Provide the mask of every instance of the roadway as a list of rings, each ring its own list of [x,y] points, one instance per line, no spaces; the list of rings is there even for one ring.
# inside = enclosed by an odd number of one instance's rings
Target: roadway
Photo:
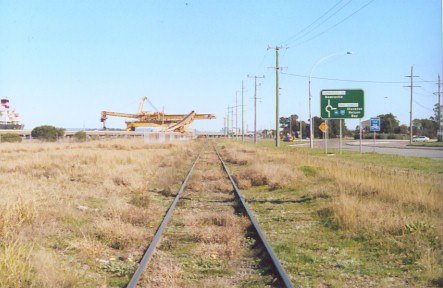
[[[410,141],[398,140],[377,140],[374,148],[374,144],[373,140],[362,140],[362,152],[374,152],[384,154],[395,154],[404,156],[421,157],[443,160],[443,147],[423,147],[407,146]],[[343,140],[343,150],[360,151],[359,140]],[[335,139],[330,139],[328,142],[328,148],[335,149],[339,149],[339,141]],[[314,148],[324,148],[324,141],[316,139],[314,143]],[[294,144],[294,146],[305,147],[309,147],[309,142],[302,144]]]

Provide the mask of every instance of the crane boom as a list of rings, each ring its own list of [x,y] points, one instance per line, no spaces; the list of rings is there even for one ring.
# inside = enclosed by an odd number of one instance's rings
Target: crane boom
[[[134,131],[136,127],[165,127],[166,132],[167,131],[185,132],[186,127],[191,124],[193,120],[211,119],[215,119],[215,115],[211,114],[196,114],[194,110],[187,114],[166,114],[163,112],[154,112],[142,111],[144,103],[146,100],[154,107],[147,97],[142,97],[139,104],[137,114],[106,111],[101,111],[101,121],[103,124],[103,129],[106,130],[106,121],[109,116],[136,119],[136,121],[126,121],[126,131]]]
[[[140,103],[139,102],[139,107],[137,112],[138,114],[142,113],[143,109],[144,103],[147,99],[147,98],[145,95],[143,98],[142,96]]]
[[[195,111],[193,111],[187,115],[181,120],[177,123],[169,126],[166,130],[167,131],[175,131],[184,132],[186,126],[190,124],[193,121],[196,114]]]

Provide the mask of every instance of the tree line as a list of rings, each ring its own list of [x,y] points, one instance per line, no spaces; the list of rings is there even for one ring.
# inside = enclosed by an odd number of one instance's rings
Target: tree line
[[[296,113],[287,117],[280,117],[279,122],[281,130],[281,136],[290,135],[299,138],[308,138],[310,133],[309,123],[299,120],[299,116]],[[409,133],[409,126],[404,124],[400,124],[400,122],[393,113],[377,115],[381,121],[381,129],[379,133],[386,136],[386,138],[402,138],[396,136],[403,136],[406,138]],[[436,104],[434,108],[434,115],[427,119],[413,119],[413,131],[412,129],[414,135],[426,136],[430,138],[437,138],[437,134],[439,127],[438,105]],[[328,121],[329,130],[328,130],[330,138],[338,138],[340,134],[340,120],[336,119],[332,119]],[[323,132],[319,129],[319,125],[326,120],[319,117],[313,117],[313,132],[315,138],[323,138]],[[353,130],[348,129],[344,120],[342,123],[342,136],[354,136],[359,134],[359,125]],[[370,134],[370,129],[369,125],[362,126],[363,134]],[[268,135],[275,135],[275,130],[264,130],[264,133]]]

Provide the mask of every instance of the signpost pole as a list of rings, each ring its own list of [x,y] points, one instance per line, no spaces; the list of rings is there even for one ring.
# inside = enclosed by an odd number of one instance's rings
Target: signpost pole
[[[360,134],[359,132],[360,136],[359,134],[360,138],[360,153],[362,153],[362,122],[360,117],[359,126],[359,130]]]
[[[369,119],[370,123],[370,131],[374,133],[373,136],[373,153],[375,153],[376,141],[376,132],[380,131],[381,129],[381,122],[379,117],[373,117]]]
[[[329,128],[328,124],[328,120],[325,120],[326,126],[327,127],[325,133],[325,137],[324,142],[325,140],[325,154],[328,154],[328,126]]]
[[[300,142],[302,142],[302,133],[303,135],[302,124],[300,120],[299,124],[300,122]]]
[[[343,137],[342,134],[342,127],[343,119],[340,119],[340,144],[339,142],[340,146],[340,155],[342,152],[341,153],[342,149],[341,151],[342,147],[341,145],[343,144],[341,142]]]
[[[374,134],[373,147],[373,153],[375,153],[376,139],[376,133],[374,130]]]
[[[323,146],[325,149],[326,151],[326,147],[325,144],[326,142],[325,143],[326,140],[326,135],[325,137],[326,133],[327,132],[323,132]]]

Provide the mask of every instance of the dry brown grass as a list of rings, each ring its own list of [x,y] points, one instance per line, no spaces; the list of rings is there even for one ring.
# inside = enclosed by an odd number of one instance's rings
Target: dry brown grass
[[[114,274],[101,268],[99,260],[108,260],[112,258],[133,259],[137,261],[170,202],[170,198],[149,191],[155,189],[167,189],[174,193],[196,153],[196,143],[158,144],[149,145],[137,140],[105,140],[98,142],[70,143],[25,143],[0,145],[0,191],[0,275],[0,287],[51,287],[106,286]]]
[[[240,189],[247,189],[253,186],[259,186],[268,185],[271,190],[276,189],[280,189],[286,187],[292,187],[296,180],[301,177],[301,173],[292,165],[287,165],[275,163],[267,163],[263,164],[257,161],[250,165],[248,167],[233,174],[233,178],[235,179],[237,184]]]
[[[277,151],[269,149],[262,149],[261,153],[255,153],[254,160],[248,165],[243,165],[241,169],[236,169],[234,173],[235,178],[240,187],[248,188],[252,186],[268,185],[269,189],[278,188],[295,188],[303,186],[305,193],[310,196],[325,196],[334,198],[333,211],[341,225],[345,227],[357,227],[377,231],[381,228],[374,221],[380,221],[386,227],[404,229],[406,223],[427,219],[436,227],[440,226],[437,221],[443,212],[442,204],[443,196],[442,189],[443,179],[440,175],[399,168],[395,169],[374,165],[368,167],[360,163],[331,158],[326,161],[320,158],[306,156],[286,151]],[[235,155],[246,148],[234,143],[229,147],[223,150],[223,154]],[[305,175],[299,170],[301,166],[310,167],[315,171],[316,177]],[[374,211],[379,211],[377,220],[373,216]],[[357,217],[353,211],[362,211]]]
[[[172,257],[161,251],[157,251],[156,255],[159,265],[153,269],[148,269],[149,277],[141,279],[140,284],[141,287],[180,287],[179,284],[181,281],[183,270]]]
[[[440,259],[443,235],[441,221],[443,213],[443,177],[437,173],[432,173],[403,168],[394,168],[331,157],[326,161],[324,157],[309,156],[287,150],[278,150],[266,148],[252,148],[254,157],[249,153],[241,153],[245,146],[235,143],[231,143],[222,149],[223,156],[236,165],[232,166],[238,186],[242,189],[248,189],[254,186],[268,185],[269,190],[291,188],[301,191],[305,196],[326,198],[320,214],[348,236],[372,239],[382,242],[392,238],[393,245],[416,256],[425,274],[429,274],[431,279],[442,272]],[[247,157],[247,163],[240,163]],[[237,154],[240,160],[234,160]]]
[[[226,174],[221,168],[216,155],[212,150],[207,149],[202,155],[192,175],[182,198],[176,208],[170,224],[163,234],[161,244],[144,274],[144,287],[242,287],[250,278],[254,278],[251,282],[259,283],[257,287],[266,282],[267,276],[262,276],[253,257],[255,253],[251,247],[253,240],[247,238],[250,222],[241,214],[237,214],[237,204],[229,181]],[[159,273],[157,269],[171,268],[171,262],[181,268],[178,274],[173,267],[172,275],[174,279],[155,280],[155,275]]]

